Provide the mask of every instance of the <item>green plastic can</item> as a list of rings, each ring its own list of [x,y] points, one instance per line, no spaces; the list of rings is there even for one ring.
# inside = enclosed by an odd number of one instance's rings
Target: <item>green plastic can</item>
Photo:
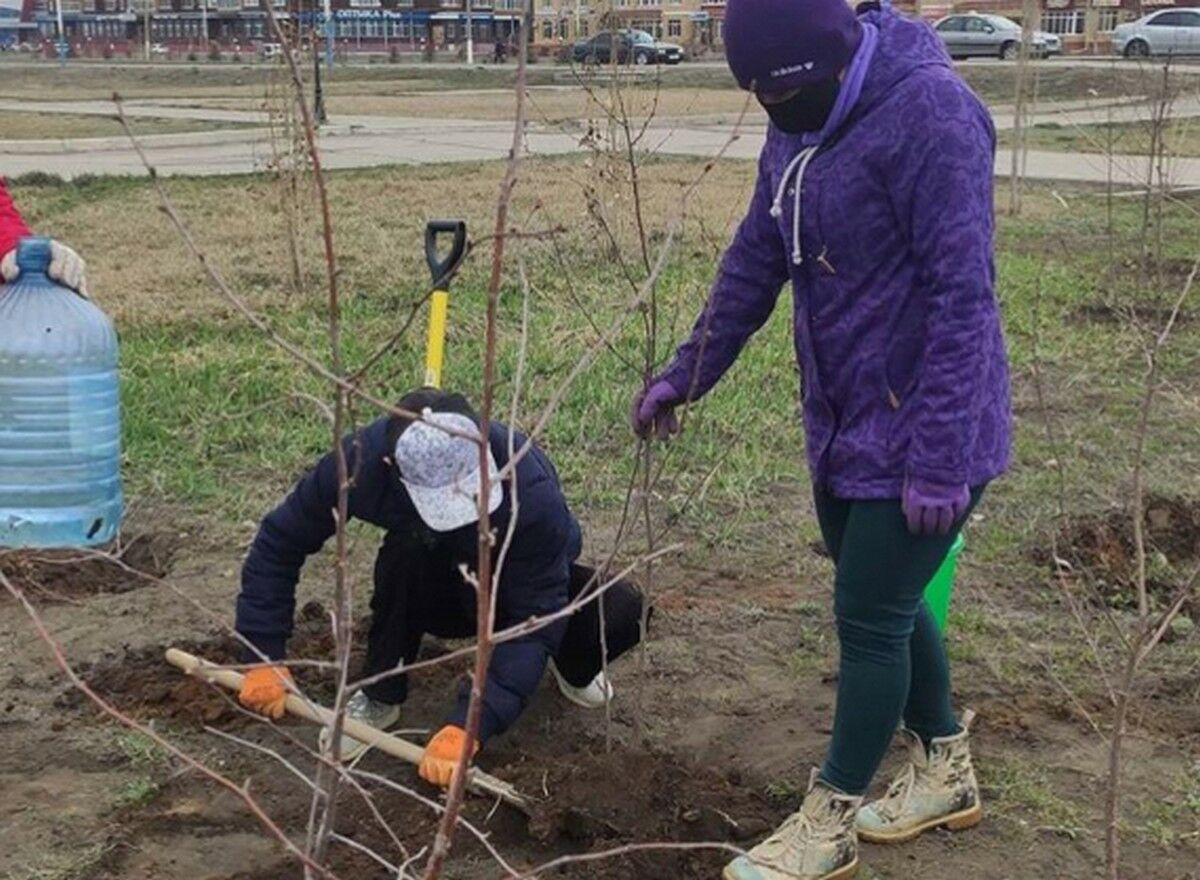
[[[940,631],[945,632],[954,585],[958,559],[965,546],[965,541],[960,531],[944,560],[925,590],[925,599],[934,617]]]

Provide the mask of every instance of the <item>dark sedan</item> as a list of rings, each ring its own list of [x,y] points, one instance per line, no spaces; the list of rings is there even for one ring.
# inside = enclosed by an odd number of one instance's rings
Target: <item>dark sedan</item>
[[[602,32],[589,39],[578,41],[573,47],[571,57],[576,64],[612,64],[615,57],[616,63],[642,66],[653,64],[678,64],[683,60],[684,52],[680,45],[656,41],[648,32],[636,30]]]

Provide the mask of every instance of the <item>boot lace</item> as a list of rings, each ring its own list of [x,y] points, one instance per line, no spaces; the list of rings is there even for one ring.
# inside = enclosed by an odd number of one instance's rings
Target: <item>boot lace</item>
[[[886,821],[894,821],[904,814],[909,802],[916,787],[917,777],[917,768],[913,762],[909,761],[893,781],[885,795],[874,807],[877,813]]]
[[[800,810],[787,818],[775,833],[765,841],[762,847],[767,858],[784,862],[795,858],[802,854],[807,843],[814,835],[815,828],[811,819],[804,811]]]

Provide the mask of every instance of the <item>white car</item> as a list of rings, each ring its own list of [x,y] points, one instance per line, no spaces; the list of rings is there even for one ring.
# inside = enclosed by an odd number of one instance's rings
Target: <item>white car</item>
[[[973,57],[998,57],[1002,59],[1014,59],[1019,55],[1023,31],[1019,24],[1002,16],[990,14],[966,13],[947,16],[935,23],[934,27],[945,43],[948,54],[954,59]],[[1044,31],[1034,31],[1030,40],[1033,56],[1044,57],[1062,54],[1062,42],[1058,36]]]
[[[1112,40],[1113,51],[1118,55],[1134,58],[1156,55],[1200,55],[1200,8],[1171,8],[1152,13],[1136,21],[1120,25],[1114,30]]]

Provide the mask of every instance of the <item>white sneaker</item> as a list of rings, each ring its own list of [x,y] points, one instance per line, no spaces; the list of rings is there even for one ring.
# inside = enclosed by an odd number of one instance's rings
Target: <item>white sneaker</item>
[[[367,696],[364,691],[358,690],[350,697],[347,703],[346,717],[368,725],[382,731],[396,724],[400,716],[400,706],[376,701]],[[341,740],[341,759],[346,762],[354,760],[370,746],[343,733]],[[319,737],[321,752],[327,751],[328,728],[323,728]]]
[[[589,684],[583,687],[576,687],[567,682],[557,668],[552,659],[549,663],[549,668],[554,677],[563,696],[573,703],[586,709],[601,709],[614,698],[614,689],[602,669]]]

